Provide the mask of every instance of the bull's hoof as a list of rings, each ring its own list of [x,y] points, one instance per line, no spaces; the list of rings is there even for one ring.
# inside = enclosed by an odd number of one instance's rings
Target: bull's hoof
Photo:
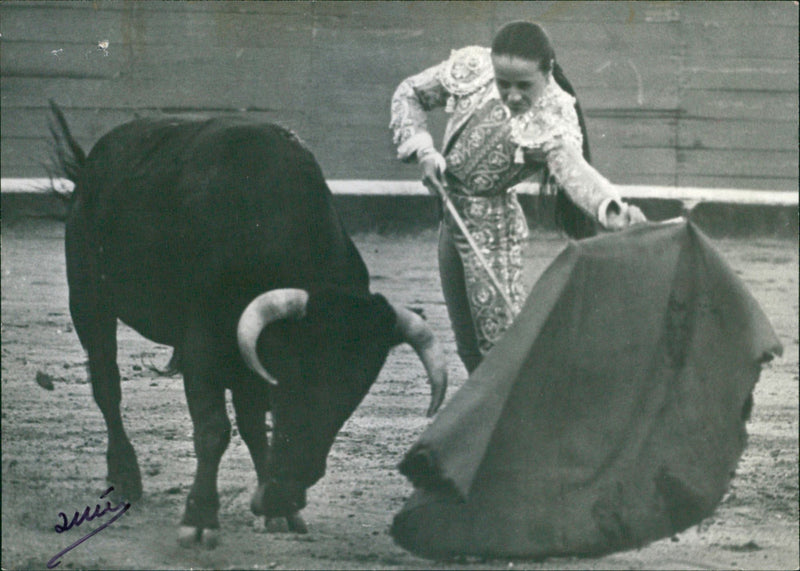
[[[181,547],[187,548],[191,548],[198,545],[202,545],[208,549],[214,549],[219,545],[220,539],[220,534],[218,529],[203,528],[199,528],[191,526],[180,526],[178,532],[178,542]]]
[[[106,479],[110,486],[115,487],[115,495],[125,499],[130,502],[135,502],[142,498],[143,493],[142,478],[136,455],[131,445],[127,447],[123,447],[121,451],[108,451],[107,456],[108,474]]]
[[[107,488],[114,488],[109,494],[103,496],[103,500],[109,501],[113,504],[117,504],[134,503],[143,497],[142,491],[140,487],[131,491],[130,487],[120,484],[116,481],[106,477]]]
[[[308,534],[308,528],[305,522],[298,512],[287,516],[286,519],[289,531],[294,533],[301,534]]]
[[[106,478],[108,485],[114,487],[114,497],[126,500],[130,502],[135,502],[142,498],[143,492],[142,480],[138,465],[134,463],[132,466],[128,465],[126,470],[110,470]]]
[[[220,533],[218,529],[204,529],[202,533],[201,542],[207,549],[215,549],[219,545],[220,541]]]
[[[266,489],[266,484],[259,484],[256,490],[253,494],[251,498],[250,504],[250,508],[253,514],[259,516],[264,514],[263,503],[264,505],[264,497]]]
[[[178,532],[178,542],[181,547],[188,548],[192,547],[200,541],[202,529],[190,526],[180,526]]]
[[[109,476],[106,479],[108,486],[115,488],[109,498],[117,502],[128,502],[133,503],[141,499],[143,492],[142,485],[140,479],[137,483],[136,479],[115,477],[117,478],[113,478]]]
[[[308,534],[308,526],[298,512],[285,517],[264,517],[265,530],[269,533],[285,533]]]
[[[264,529],[266,533],[273,534],[288,533],[288,523],[285,518],[281,517],[277,517],[273,518],[269,517],[264,517]]]
[[[259,484],[251,497],[250,508],[253,514],[270,518],[284,517],[295,514],[306,506],[306,497],[305,488],[293,482],[284,483],[272,482]]]

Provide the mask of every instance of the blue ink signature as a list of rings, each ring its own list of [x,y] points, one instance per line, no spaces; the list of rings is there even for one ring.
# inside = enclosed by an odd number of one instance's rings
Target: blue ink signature
[[[101,510],[100,505],[96,505],[93,513],[88,505],[82,513],[75,512],[71,522],[68,522],[67,516],[63,511],[58,514],[63,520],[62,525],[55,525],[55,532],[62,533],[80,525],[86,521],[90,521],[103,516],[109,512],[114,512],[121,510],[112,518],[100,526],[58,553],[48,561],[47,568],[52,569],[60,565],[62,556],[93,536],[109,526],[122,516],[132,505],[127,502],[123,502],[112,508],[110,501],[107,501],[105,508]],[[99,498],[104,498],[115,489],[111,486]]]

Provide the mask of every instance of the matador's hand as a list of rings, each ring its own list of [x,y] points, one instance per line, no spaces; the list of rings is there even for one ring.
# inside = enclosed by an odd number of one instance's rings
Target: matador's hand
[[[634,205],[629,205],[627,212],[628,226],[644,223],[648,221],[646,217],[642,211],[638,207]]]
[[[637,206],[622,203],[619,212],[609,211],[607,215],[607,222],[606,226],[608,230],[615,231],[621,230],[633,225],[647,222],[647,218]]]
[[[417,155],[422,169],[422,181],[431,194],[438,197],[445,187],[445,181],[444,174],[446,167],[446,163],[445,159],[439,152],[434,149],[427,150],[429,151]]]

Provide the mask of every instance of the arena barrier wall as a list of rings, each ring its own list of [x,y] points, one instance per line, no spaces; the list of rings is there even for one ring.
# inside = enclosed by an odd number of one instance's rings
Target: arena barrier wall
[[[638,185],[616,185],[624,199],[641,207],[649,219],[660,220],[683,215],[688,217],[711,236],[747,236],[798,237],[798,192]],[[415,231],[435,228],[439,216],[436,201],[419,181],[403,180],[328,180],[336,207],[349,231],[385,233]],[[63,219],[66,213],[66,203],[62,198],[72,190],[72,183],[64,179],[28,178],[1,178],[2,222],[13,222],[26,218],[48,218]],[[520,200],[532,226],[552,230],[550,219],[539,212],[537,185],[524,183],[517,186]]]

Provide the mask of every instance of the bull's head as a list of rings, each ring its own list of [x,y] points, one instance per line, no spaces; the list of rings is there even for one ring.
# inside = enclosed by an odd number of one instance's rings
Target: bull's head
[[[408,309],[392,306],[380,295],[357,296],[330,291],[311,295],[300,289],[278,289],[263,294],[250,303],[241,316],[238,327],[239,348],[246,364],[263,378],[274,385],[271,395],[274,428],[270,468],[275,480],[264,501],[263,511],[271,515],[285,515],[304,506],[304,491],[324,474],[326,458],[336,434],[364,397],[377,377],[391,348],[406,341],[413,347],[425,367],[431,387],[431,398],[427,413],[432,416],[444,400],[447,383],[446,362],[440,346],[422,318]]]

